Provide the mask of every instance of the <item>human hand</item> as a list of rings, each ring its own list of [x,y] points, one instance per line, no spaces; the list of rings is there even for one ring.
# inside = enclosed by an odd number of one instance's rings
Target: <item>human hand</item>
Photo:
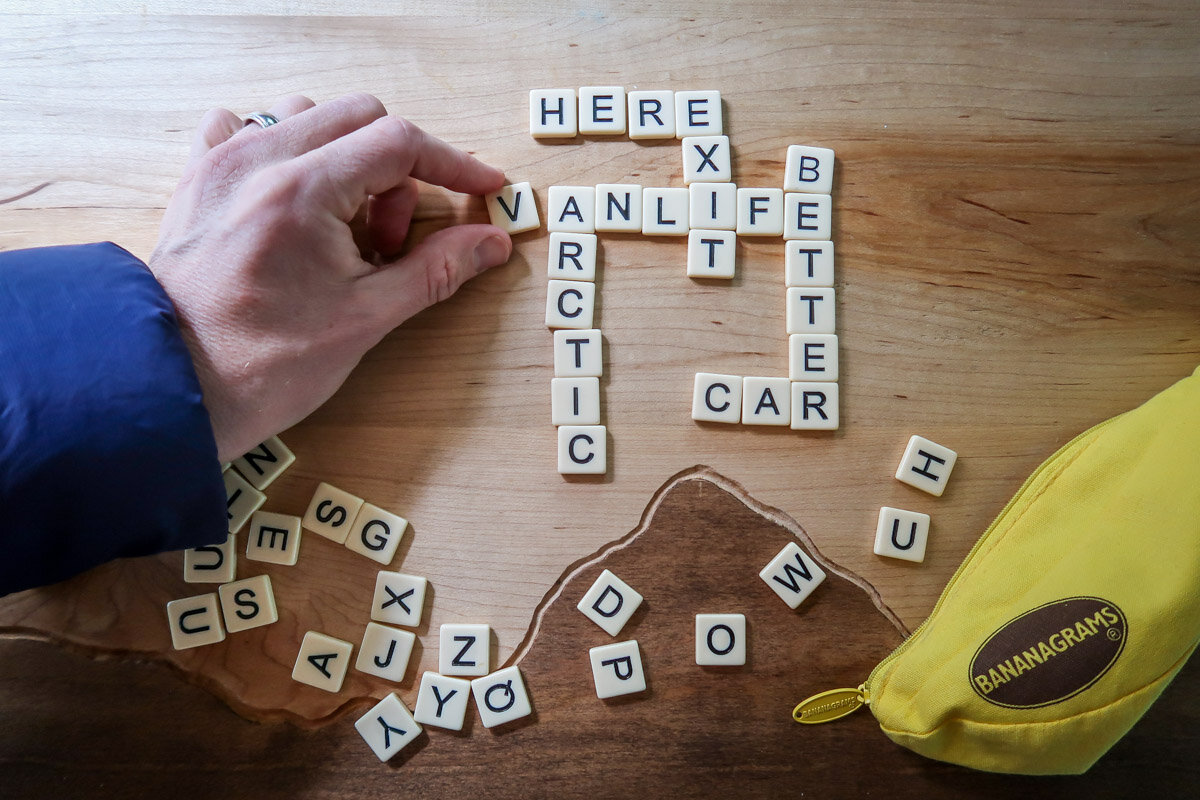
[[[502,229],[485,224],[455,225],[431,234],[399,259],[378,268],[362,256],[364,248],[386,258],[401,252],[418,198],[417,180],[476,196],[499,189],[504,174],[387,113],[378,99],[360,93],[317,105],[303,96],[284,98],[270,112],[281,121],[268,128],[248,126],[228,110],[216,109],[204,116],[193,142],[191,158],[165,214],[158,244],[148,265],[174,303],[201,385],[222,461],[228,461],[304,418],[334,393],[367,350],[398,325],[425,308],[452,295],[469,277],[508,260],[512,242]],[[357,242],[351,224],[365,210],[365,242]]]

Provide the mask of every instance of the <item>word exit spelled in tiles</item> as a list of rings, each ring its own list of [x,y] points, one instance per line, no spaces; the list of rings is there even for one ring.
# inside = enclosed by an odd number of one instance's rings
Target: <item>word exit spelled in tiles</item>
[[[944,492],[957,458],[957,452],[915,434],[910,439],[895,475],[896,479],[935,496],[941,496]]]

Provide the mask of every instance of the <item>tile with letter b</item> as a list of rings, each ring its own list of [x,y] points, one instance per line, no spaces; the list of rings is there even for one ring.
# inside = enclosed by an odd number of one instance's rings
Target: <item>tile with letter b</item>
[[[578,128],[580,134],[601,135],[616,135],[623,134],[627,131],[626,108],[626,93],[624,87],[614,86],[591,86],[580,88],[578,94]]]
[[[617,636],[643,601],[643,596],[606,568],[591,586],[577,605],[578,610],[612,636]]]
[[[345,542],[345,546],[352,551],[371,559],[385,566],[391,563],[408,526],[406,519],[368,503],[364,503],[359,509]]]
[[[790,388],[791,384],[788,378],[757,377],[745,377],[743,381],[741,423],[749,425],[782,426],[789,425],[791,418]]]
[[[269,575],[263,574],[220,586],[218,590],[226,629],[230,634],[278,622],[278,612]]]
[[[236,535],[231,533],[222,544],[188,549],[184,551],[184,580],[188,583],[226,583],[235,580],[237,559],[236,546]]]
[[[788,287],[834,287],[834,247],[832,241],[817,241],[791,240],[785,244],[785,282]]]
[[[688,186],[690,207],[689,220],[693,228],[700,229],[733,231],[736,227],[737,219],[737,186],[732,183],[693,182]]]
[[[403,682],[416,639],[414,633],[373,622],[369,622],[366,627],[355,664],[356,670],[397,683]]]
[[[296,516],[271,512],[257,511],[251,518],[247,534],[246,559],[288,566],[293,566],[297,563],[301,540],[301,518]]]
[[[422,730],[404,704],[394,693],[390,693],[355,722],[355,728],[381,762],[386,762],[419,736]]]
[[[941,496],[958,457],[955,451],[920,436],[914,435],[910,439],[895,475],[896,479],[935,496]]]
[[[586,330],[558,330],[554,332],[554,377],[599,377],[603,375],[602,333],[598,328]]]
[[[699,421],[736,424],[741,422],[743,378],[739,376],[709,373],[696,373],[694,383],[692,418]]]
[[[737,218],[736,231],[739,236],[781,236],[784,228],[784,198],[782,190],[765,188],[738,188],[737,193]]]
[[[575,233],[551,232],[550,238],[547,274],[549,278],[576,281],[595,281],[598,246],[598,237],[591,233]]]
[[[528,181],[504,186],[497,192],[484,196],[491,223],[511,234],[537,229],[541,224],[532,188]]]
[[[385,623],[410,627],[416,627],[420,625],[423,615],[424,603],[428,581],[423,577],[388,571],[380,571],[377,576],[370,616],[372,620]]]
[[[836,430],[840,425],[839,402],[839,384],[835,382],[820,382],[799,381],[791,383],[791,420],[790,427],[795,430]]]
[[[822,287],[791,287],[786,290],[786,329],[788,334],[813,333],[832,334],[836,332],[836,297],[834,288]]]
[[[548,329],[589,329],[593,327],[595,295],[595,284],[590,282],[551,280],[548,283],[545,321]]]
[[[318,486],[311,500],[303,519],[303,528],[340,544],[345,543],[356,516],[363,503],[363,499],[335,487],[322,481]]]
[[[232,463],[254,488],[262,491],[295,461],[295,456],[277,436],[272,436],[252,450],[235,459]]]
[[[485,727],[490,728],[528,716],[533,712],[527,690],[518,666],[512,666],[500,670],[488,676],[474,679],[471,683],[472,691],[482,723]]]
[[[441,675],[431,671],[425,671],[422,676],[419,692],[414,711],[414,717],[419,723],[459,732],[464,724],[471,691],[470,680]]]
[[[642,207],[643,186],[635,184],[599,184],[595,187],[596,195],[596,219],[595,228],[597,232],[641,232],[643,219]]]
[[[717,135],[723,133],[723,117],[720,91],[715,90],[683,91],[675,93],[676,113],[676,137],[681,138],[686,136]]]
[[[599,379],[595,377],[582,377],[580,378],[552,378],[551,386],[552,424],[557,426],[566,425],[598,425],[600,421],[600,392]]]
[[[596,694],[599,699],[604,699],[642,692],[647,688],[646,680],[637,639],[590,648],[589,654]]]
[[[760,573],[760,578],[792,609],[797,608],[827,576],[815,561],[805,555],[795,542],[789,542]]]
[[[832,233],[832,211],[831,196],[824,194],[785,193],[784,198],[784,216],[783,237],[788,240],[830,240]]]
[[[697,614],[695,618],[695,646],[696,664],[703,666],[742,666],[746,664],[747,641],[746,618],[743,614]]]
[[[833,334],[790,334],[789,339],[789,378],[793,381],[838,381],[838,337]]]
[[[292,673],[293,680],[333,693],[340,691],[346,674],[348,670],[353,647],[351,643],[314,631],[308,631],[303,638]]]
[[[630,139],[638,140],[661,139],[674,139],[676,135],[675,108],[675,93],[669,89],[660,91],[632,91],[628,93],[628,134]]]
[[[453,676],[480,676],[487,675],[490,669],[491,627],[486,624],[447,623],[440,626],[439,643],[439,671],[442,675]]]
[[[166,608],[173,649],[180,650],[217,643],[225,640],[225,632],[222,626],[218,596],[216,592],[169,601]]]
[[[719,230],[694,230],[689,231],[687,265],[686,273],[689,277],[700,278],[731,279],[735,276],[736,264],[736,236],[733,231]]]
[[[685,184],[691,184],[695,182],[708,182],[717,183],[732,181],[732,163],[730,142],[728,136],[689,136],[682,140],[683,179]]]
[[[785,175],[783,187],[785,191],[819,194],[830,194],[832,190],[835,159],[833,149],[800,145],[792,145],[787,148],[785,163]]]
[[[648,235],[679,236],[687,235],[689,228],[689,193],[687,188],[678,187],[664,188],[648,188],[643,189],[643,210],[642,233]]]
[[[569,186],[557,185],[549,187],[547,207],[547,228],[549,232],[593,233],[595,229],[595,190],[593,186]]]
[[[559,474],[600,475],[607,473],[607,428],[602,425],[563,425],[558,428],[558,470]]]
[[[877,555],[920,563],[924,561],[930,525],[930,515],[885,506],[880,509],[873,552]]]
[[[531,90],[529,94],[530,106],[530,133],[533,138],[574,138],[578,133],[576,90],[572,88],[565,89],[549,89]]]
[[[234,469],[223,470],[223,478],[227,501],[227,510],[228,532],[235,533],[245,524],[252,514],[262,506],[266,499],[265,494],[255,488]]]

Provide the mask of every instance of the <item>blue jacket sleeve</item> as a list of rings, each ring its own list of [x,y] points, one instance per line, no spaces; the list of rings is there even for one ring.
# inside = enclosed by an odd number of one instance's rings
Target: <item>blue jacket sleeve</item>
[[[97,244],[0,253],[0,594],[61,580],[108,560],[216,543],[226,537],[225,493],[213,435],[195,372],[168,297],[143,262],[113,244]]]

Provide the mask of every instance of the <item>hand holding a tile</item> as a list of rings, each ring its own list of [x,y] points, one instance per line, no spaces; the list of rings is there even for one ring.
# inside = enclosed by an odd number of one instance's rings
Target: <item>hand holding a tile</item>
[[[196,134],[189,163],[166,212],[150,267],[173,301],[202,386],[221,457],[225,461],[304,418],[335,392],[364,353],[395,327],[433,303],[446,299],[471,277],[508,259],[512,245],[507,233],[491,225],[456,225],[434,232],[392,262],[404,246],[417,200],[417,180],[476,196],[495,191],[505,182],[502,173],[386,111],[376,97],[352,95],[318,105],[303,97],[284,98],[270,112],[281,121],[267,128],[244,126],[240,118],[221,108],[207,114]]]

